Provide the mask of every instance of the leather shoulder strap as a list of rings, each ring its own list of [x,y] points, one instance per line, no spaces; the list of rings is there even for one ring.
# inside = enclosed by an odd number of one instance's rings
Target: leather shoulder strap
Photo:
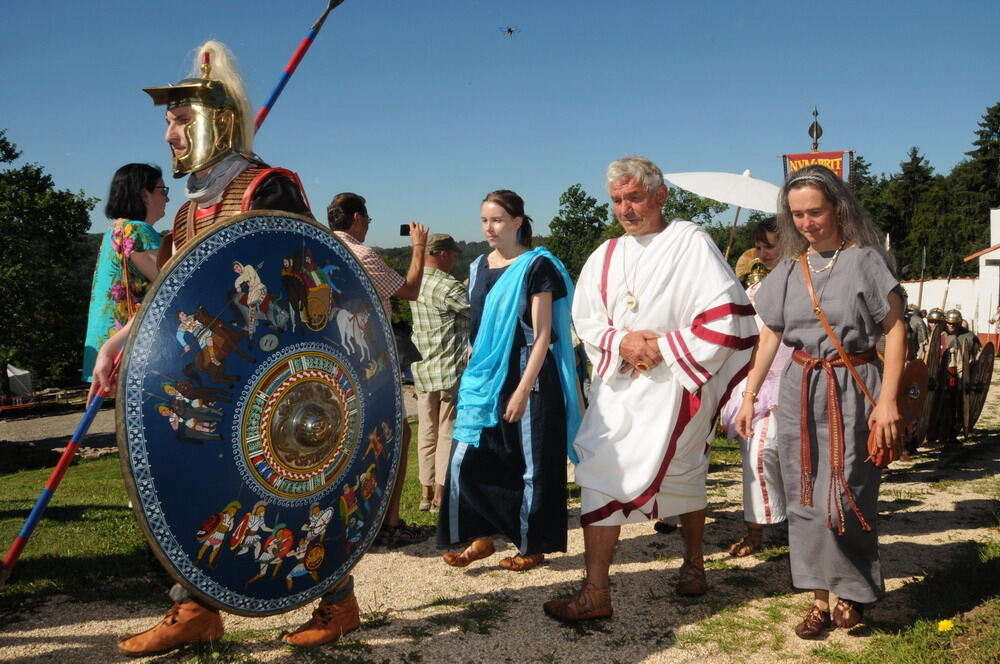
[[[806,253],[803,253],[799,258],[806,289],[813,306],[813,311],[822,324],[827,335],[837,351],[841,359],[869,401],[874,406],[876,402],[871,392],[855,368],[821,308],[819,301],[815,292]]]

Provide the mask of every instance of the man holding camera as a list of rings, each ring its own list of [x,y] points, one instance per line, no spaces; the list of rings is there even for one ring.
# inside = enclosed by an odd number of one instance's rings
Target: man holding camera
[[[411,222],[408,227],[412,249],[411,261],[405,278],[387,265],[374,250],[363,243],[372,220],[367,211],[365,198],[353,193],[342,193],[335,196],[327,208],[329,226],[366,269],[385,308],[387,315],[391,317],[390,297],[394,296],[413,301],[418,298],[422,281],[428,233],[428,228],[421,223]],[[404,430],[399,471],[382,528],[375,543],[385,545],[402,545],[424,541],[429,536],[403,522],[400,515],[400,499],[405,473],[410,431],[407,425]]]

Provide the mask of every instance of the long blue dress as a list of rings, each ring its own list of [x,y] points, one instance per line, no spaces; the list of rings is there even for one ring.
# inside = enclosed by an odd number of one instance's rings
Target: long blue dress
[[[523,556],[566,550],[567,535],[566,474],[567,426],[562,388],[554,356],[549,349],[532,391],[522,420],[512,423],[501,420],[496,426],[483,429],[478,446],[454,441],[445,484],[445,499],[440,509],[437,541],[440,547],[449,547],[481,537],[503,536],[512,542]],[[525,281],[526,295],[514,336],[506,378],[500,392],[500,413],[519,382],[532,348],[528,340],[531,333],[530,297],[536,293],[551,292],[554,300],[567,296],[561,275],[547,258],[539,258],[528,270]],[[486,296],[507,268],[490,269],[484,256],[479,262],[470,297],[472,316],[471,340],[474,345],[480,328],[492,322],[481,320]],[[553,342],[557,334],[570,334],[569,330],[553,330]]]

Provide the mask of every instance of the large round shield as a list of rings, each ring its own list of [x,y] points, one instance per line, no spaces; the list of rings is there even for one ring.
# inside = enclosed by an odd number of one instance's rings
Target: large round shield
[[[117,407],[120,455],[128,489],[139,521],[155,553],[175,579],[208,605],[243,615],[266,615],[285,611],[317,599],[344,577],[373,541],[388,504],[400,458],[403,420],[399,370],[390,322],[368,275],[337,237],[304,216],[260,211],[235,216],[171,259],[150,289],[135,321],[120,374]],[[308,295],[318,289],[331,292],[323,312]]]
[[[963,421],[967,434],[971,432],[976,424],[983,409],[988,392],[991,384],[995,357],[995,350],[992,342],[988,342],[982,349],[976,359],[970,363],[968,377],[965,383],[966,392],[963,404]]]

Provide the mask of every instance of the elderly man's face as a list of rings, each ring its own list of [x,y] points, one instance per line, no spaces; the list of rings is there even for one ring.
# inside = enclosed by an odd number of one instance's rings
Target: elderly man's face
[[[661,185],[653,192],[648,191],[641,182],[633,178],[622,178],[611,183],[609,191],[616,216],[626,233],[630,235],[645,235],[661,231],[665,225],[662,215],[662,208],[668,193],[666,186]]]

